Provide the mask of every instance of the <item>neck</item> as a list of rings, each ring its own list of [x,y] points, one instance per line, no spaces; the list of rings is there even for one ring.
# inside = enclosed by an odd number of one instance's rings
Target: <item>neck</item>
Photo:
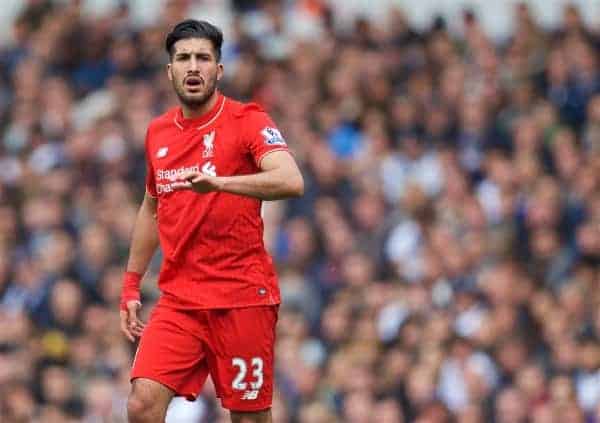
[[[218,92],[219,91],[215,90],[211,97],[203,104],[197,107],[190,107],[182,103],[181,102],[182,113],[184,118],[188,119],[192,119],[197,118],[209,112],[215,105],[217,101],[218,97]]]

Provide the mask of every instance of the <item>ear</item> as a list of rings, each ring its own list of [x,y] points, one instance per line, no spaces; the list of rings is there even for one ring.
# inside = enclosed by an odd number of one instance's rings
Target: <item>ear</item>
[[[219,81],[223,76],[224,72],[224,68],[222,63],[218,63],[217,70],[217,81]]]
[[[171,63],[168,63],[166,67],[168,79],[171,81],[173,81],[172,68],[172,67]]]

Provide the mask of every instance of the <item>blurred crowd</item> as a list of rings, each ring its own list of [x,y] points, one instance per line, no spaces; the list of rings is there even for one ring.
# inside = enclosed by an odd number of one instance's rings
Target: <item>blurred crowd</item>
[[[173,24],[186,17],[203,18],[204,6],[228,16],[223,59],[227,74],[221,90],[236,99],[261,103],[275,119],[303,170],[307,189],[304,198],[267,204],[265,241],[277,264],[283,300],[278,327],[274,421],[278,423],[600,423],[600,33],[584,25],[579,9],[566,5],[559,28],[541,28],[525,3],[515,6],[512,37],[499,43],[489,39],[472,11],[463,12],[461,31],[451,33],[441,17],[425,30],[412,29],[401,9],[390,9],[383,25],[359,17],[350,25],[336,25],[336,11],[343,3],[320,0],[276,1],[222,1],[166,0],[155,22],[139,27],[132,25],[127,1],[102,16],[86,16],[79,1],[26,0],[12,28],[14,42],[0,49],[0,422],[124,422],[129,370],[135,348],[119,331],[118,301],[131,230],[144,188],[144,136],[149,121],[177,102],[165,74],[164,35]],[[197,403],[174,402],[167,422],[227,422],[209,383]],[[157,254],[143,284],[145,318],[158,296],[156,280],[161,254]]]

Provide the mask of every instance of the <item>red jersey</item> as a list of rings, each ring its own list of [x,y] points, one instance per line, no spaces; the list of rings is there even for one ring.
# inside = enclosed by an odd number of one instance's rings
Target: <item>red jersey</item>
[[[185,119],[179,107],[171,109],[150,123],[146,139],[147,178],[146,183],[147,192],[158,199],[157,214],[160,242],[164,257],[158,283],[164,301],[178,307],[203,308],[228,308],[277,304],[281,301],[273,263],[263,245],[263,224],[261,216],[261,200],[224,192],[197,193],[190,190],[176,191],[171,189],[172,178],[188,170],[198,171],[214,176],[227,176],[253,174],[260,171],[260,162],[270,152],[287,149],[286,143],[268,115],[256,104],[242,104],[220,94],[213,109],[199,118]]]

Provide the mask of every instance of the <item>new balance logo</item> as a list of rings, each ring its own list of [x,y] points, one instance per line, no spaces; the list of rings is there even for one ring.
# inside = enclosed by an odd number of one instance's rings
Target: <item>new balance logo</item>
[[[158,150],[157,154],[157,158],[161,158],[166,157],[166,156],[168,153],[168,147],[162,147]]]
[[[244,400],[256,400],[258,396],[259,392],[259,390],[248,390],[250,391],[245,391],[241,399]]]

